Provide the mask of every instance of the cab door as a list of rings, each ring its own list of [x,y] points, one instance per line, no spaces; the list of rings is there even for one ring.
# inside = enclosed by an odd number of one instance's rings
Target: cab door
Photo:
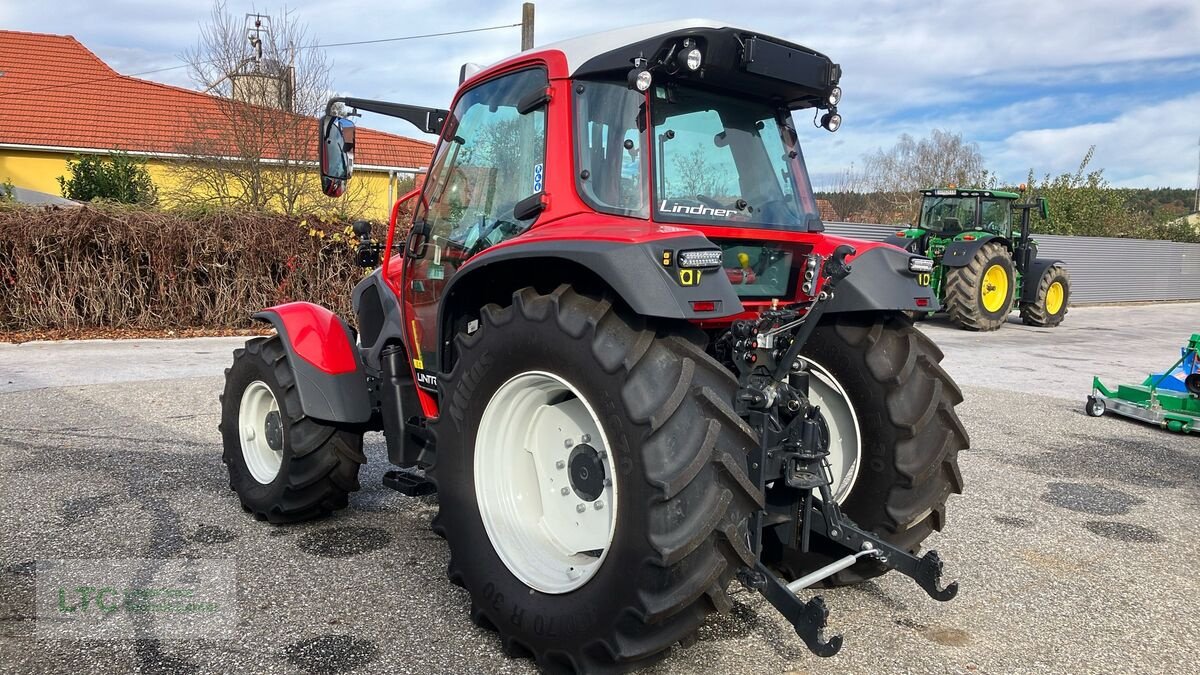
[[[407,329],[416,383],[425,390],[437,392],[439,332],[438,327],[438,306],[447,284],[465,262],[493,245],[525,232],[534,219],[517,219],[517,205],[543,192],[547,106],[534,103],[549,85],[545,69],[531,68],[493,78],[462,93],[448,120],[414,217],[414,226],[406,246],[406,259],[401,286],[405,302]]]

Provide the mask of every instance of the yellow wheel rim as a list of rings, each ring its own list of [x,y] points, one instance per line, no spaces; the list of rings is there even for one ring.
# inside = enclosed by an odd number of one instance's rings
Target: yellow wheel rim
[[[1065,294],[1063,286],[1060,281],[1055,281],[1049,287],[1047,291],[1045,304],[1047,312],[1051,315],[1057,315],[1062,308]]]
[[[1009,282],[1008,275],[1004,267],[999,264],[993,264],[984,275],[981,291],[981,301],[986,311],[991,312],[1001,311],[1008,299]]]

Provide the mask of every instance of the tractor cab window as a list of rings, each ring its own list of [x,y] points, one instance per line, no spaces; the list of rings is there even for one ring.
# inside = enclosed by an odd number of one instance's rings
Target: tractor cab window
[[[655,154],[654,203],[656,218],[664,221],[741,227],[752,226],[807,230],[820,217],[789,113],[765,102],[727,96],[673,83],[651,89],[652,139]]]
[[[574,88],[576,172],[576,179],[580,195],[588,204],[599,211],[620,215],[647,218],[649,214],[648,192],[645,177],[648,172],[648,156],[644,151],[645,125],[645,95],[628,88],[625,82],[579,81]]]
[[[947,235],[953,235],[966,230],[975,229],[977,197],[934,197],[930,196],[923,199],[920,228]]]
[[[981,221],[981,227],[985,230],[1000,235],[1008,236],[1011,230],[1011,210],[1009,206],[1009,200],[1002,200],[986,198],[982,200]]]
[[[519,202],[542,191],[544,174],[546,106],[522,113],[518,105],[530,92],[547,86],[546,71],[536,69],[523,71],[487,82],[466,92],[460,99],[447,123],[424,193],[423,208],[415,217],[430,227],[429,241],[438,265],[457,265],[472,255],[526,230],[534,221],[518,219],[514,211]]]

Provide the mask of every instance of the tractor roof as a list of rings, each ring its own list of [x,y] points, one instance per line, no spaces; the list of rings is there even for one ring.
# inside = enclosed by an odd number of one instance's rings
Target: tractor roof
[[[627,27],[583,36],[541,46],[534,53],[559,53],[566,62],[566,72],[550,73],[551,77],[594,78],[613,77],[623,79],[634,66],[635,59],[646,59],[656,79],[662,71],[675,78],[688,79],[699,85],[756,96],[779,99],[793,109],[820,106],[840,80],[841,68],[826,56],[808,48],[752,30],[733,27],[724,22],[702,19],[687,19]],[[695,74],[677,66],[670,59],[682,49],[686,40],[702,51],[702,66]],[[522,52],[498,63],[487,70],[529,57],[532,52]]]
[[[969,197],[982,196],[1003,199],[1018,199],[1021,195],[1018,193],[999,190],[975,188],[966,188],[949,187],[945,188],[928,188],[920,191],[925,196],[946,196]]]

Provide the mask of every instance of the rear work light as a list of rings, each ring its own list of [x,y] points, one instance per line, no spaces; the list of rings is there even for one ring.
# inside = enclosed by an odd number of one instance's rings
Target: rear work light
[[[933,269],[933,260],[926,257],[910,257],[908,263],[909,272],[920,273],[930,273]]]
[[[696,250],[685,250],[679,252],[677,260],[679,268],[712,268],[719,267],[722,262],[722,251],[719,249],[700,249]]]

